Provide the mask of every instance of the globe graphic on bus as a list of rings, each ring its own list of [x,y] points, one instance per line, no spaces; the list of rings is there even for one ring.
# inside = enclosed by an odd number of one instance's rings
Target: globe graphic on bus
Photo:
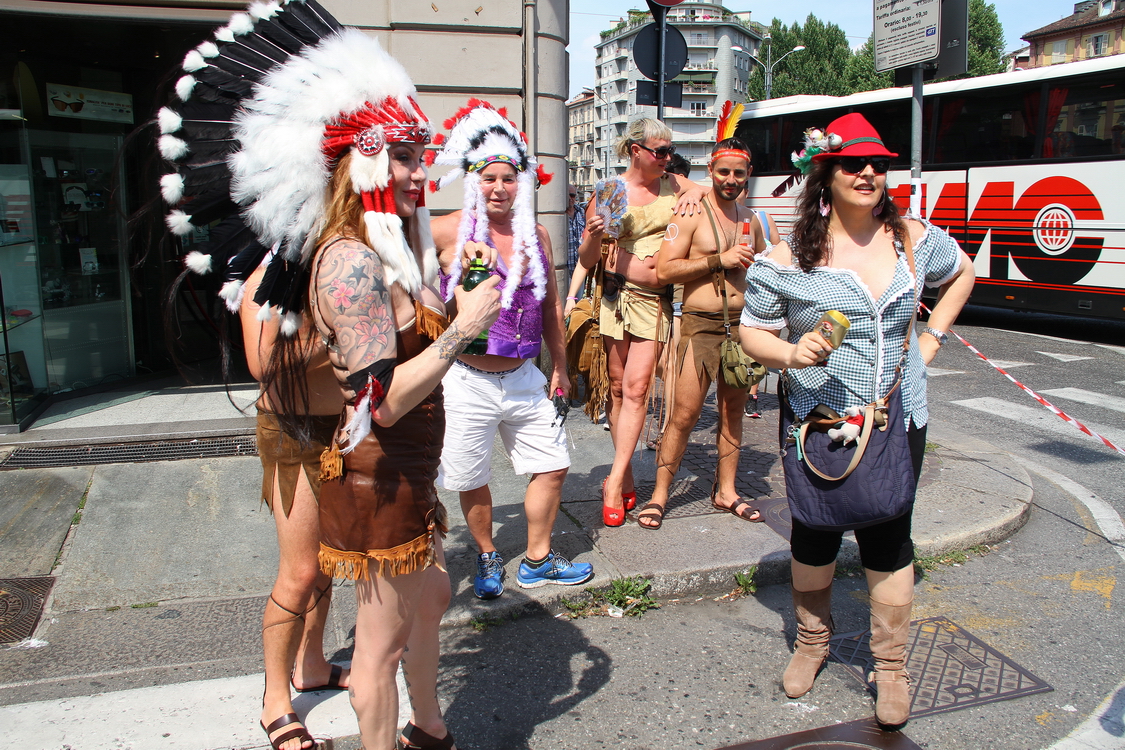
[[[1067,251],[1074,242],[1074,235],[1075,217],[1069,208],[1060,204],[1053,204],[1043,208],[1038,214],[1035,220],[1034,238],[1037,246],[1045,253],[1051,255],[1059,255]]]

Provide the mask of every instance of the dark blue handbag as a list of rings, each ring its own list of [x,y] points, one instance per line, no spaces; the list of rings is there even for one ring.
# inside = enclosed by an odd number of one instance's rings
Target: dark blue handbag
[[[784,394],[780,394],[781,414],[780,433],[786,489],[791,515],[809,528],[830,531],[854,530],[893,519],[910,512],[915,498],[916,486],[903,412],[901,390],[898,382],[888,395],[865,407],[863,427],[859,438],[849,446],[835,441],[818,429],[834,421],[811,416],[798,422]],[[885,420],[876,417],[881,411]]]

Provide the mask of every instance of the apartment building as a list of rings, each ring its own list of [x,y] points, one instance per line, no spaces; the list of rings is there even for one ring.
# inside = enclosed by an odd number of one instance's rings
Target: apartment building
[[[579,201],[584,201],[591,191],[598,178],[596,168],[597,153],[595,148],[596,138],[594,96],[592,89],[584,89],[582,93],[567,102],[568,122],[568,150],[567,157],[569,182],[579,188]]]
[[[1074,11],[1072,15],[1023,35],[1030,47],[1028,67],[1039,67],[1125,52],[1125,43],[1122,39],[1125,28],[1125,0],[1083,0],[1074,4]]]
[[[713,142],[716,119],[724,101],[745,102],[749,75],[762,40],[761,34],[750,22],[750,12],[732,12],[721,4],[699,0],[688,0],[668,11],[668,21],[684,35],[688,50],[688,62],[684,70],[675,80],[683,84],[682,108],[665,107],[665,122],[673,130],[673,141],[679,152],[695,166],[705,166]],[[643,116],[656,117],[656,107],[636,104],[637,81],[644,78],[633,61],[632,48],[638,32],[653,19],[647,12],[630,11],[628,17],[603,33],[597,46],[595,87],[592,92],[594,116],[593,161],[585,166],[584,178],[589,180],[623,172],[627,165],[613,153],[614,144],[630,120]],[[691,176],[699,180],[701,172]]]
[[[0,19],[8,40],[0,49],[0,331],[0,433],[19,431],[58,395],[103,386],[148,373],[172,372],[172,355],[188,364],[218,360],[220,336],[236,337],[209,277],[193,279],[176,299],[182,311],[174,353],[166,343],[163,323],[165,293],[182,267],[177,248],[156,244],[151,233],[139,238],[126,223],[128,213],[159,197],[152,134],[130,139],[130,132],[150,119],[168,95],[172,74],[188,52],[250,3],[243,0],[0,0]],[[542,164],[559,177],[537,192],[539,218],[555,239],[555,266],[566,268],[566,130],[568,0],[486,3],[475,0],[320,0],[342,22],[374,36],[405,66],[418,88],[420,105],[438,125],[474,96],[501,106],[528,136]],[[435,214],[461,207],[460,182],[427,199]]]

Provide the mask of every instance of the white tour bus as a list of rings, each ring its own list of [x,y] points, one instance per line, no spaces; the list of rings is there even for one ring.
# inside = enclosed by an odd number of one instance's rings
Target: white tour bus
[[[954,235],[973,260],[978,278],[971,302],[1023,310],[1125,319],[1125,87],[1125,54],[924,86],[922,215]],[[859,111],[877,128],[889,149],[898,153],[888,177],[892,195],[904,212],[909,204],[909,170],[912,93],[908,87],[865,92],[845,97],[797,96],[748,104],[736,133],[752,149],[754,170],[749,187],[748,206],[772,214],[784,237],[792,221],[793,204],[800,188],[789,155],[800,147],[805,128],[822,127],[843,114]]]

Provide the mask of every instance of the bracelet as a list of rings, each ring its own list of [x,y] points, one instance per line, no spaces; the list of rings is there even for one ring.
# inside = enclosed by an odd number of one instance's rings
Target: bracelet
[[[565,300],[577,301],[578,299],[578,297],[573,296],[569,296],[565,298],[567,299]]]
[[[722,269],[722,261],[718,254],[715,254],[707,257],[707,267],[710,272],[715,273]]]

